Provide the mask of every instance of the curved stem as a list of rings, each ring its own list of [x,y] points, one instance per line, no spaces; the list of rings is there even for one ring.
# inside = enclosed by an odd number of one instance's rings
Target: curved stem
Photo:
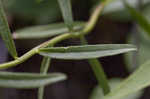
[[[86,35],[87,34],[94,28],[99,17],[105,5],[105,2],[102,2],[101,4],[96,7],[88,22],[84,29],[80,32],[84,33],[81,35]]]
[[[8,62],[6,63],[0,64],[0,69],[6,69],[10,67],[13,67],[17,65],[22,63],[37,53],[37,50],[35,49],[33,49],[31,50],[22,56],[13,61]]]
[[[61,35],[54,38],[46,42],[45,42],[38,46],[34,48],[22,56],[13,61],[8,62],[6,63],[0,64],[0,69],[6,69],[10,67],[13,67],[17,65],[22,63],[34,55],[38,53],[38,49],[42,47],[45,47],[49,45],[54,45],[54,44],[59,42],[63,40],[74,36],[70,35],[72,34],[67,33],[62,35]]]

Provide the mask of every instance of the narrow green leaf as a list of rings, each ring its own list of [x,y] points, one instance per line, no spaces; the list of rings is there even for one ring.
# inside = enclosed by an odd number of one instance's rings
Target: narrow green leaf
[[[46,74],[48,71],[48,67],[49,69],[51,59],[48,57],[44,57],[42,61],[42,62],[40,70],[41,75],[42,74]]]
[[[100,88],[101,87],[103,90],[104,95],[108,94],[110,91],[110,87],[108,83],[107,77],[103,69],[101,64],[98,59],[89,59],[88,62],[90,64],[93,71],[98,82]],[[81,44],[85,45],[89,44],[88,43],[85,38],[86,37],[81,37],[80,40],[81,40]]]
[[[150,75],[150,61],[147,62],[142,65],[131,75],[125,80],[120,84],[119,83],[118,87],[113,90],[112,91],[112,92],[107,95],[104,99],[120,99],[124,97],[125,97],[130,94],[134,94],[134,93],[147,87],[150,85],[150,80],[148,75]]]
[[[40,74],[46,75],[48,71],[48,67],[49,69],[51,59],[48,57],[44,57],[42,61],[41,67],[40,70]],[[43,86],[39,88],[38,91],[38,99],[43,99],[44,93],[44,87],[46,86]]]
[[[58,0],[58,2],[60,6],[63,17],[65,23],[71,31],[72,30],[73,30],[72,26],[73,22],[72,9],[71,4],[71,0]]]
[[[100,63],[98,59],[89,59],[88,61],[91,66],[92,69],[95,74],[96,77],[99,84],[99,86],[103,88],[103,92],[105,96],[107,94],[111,91],[110,90],[107,78],[101,64]]]
[[[49,85],[47,84],[52,84],[62,80],[65,80],[66,78],[67,77],[63,74],[59,73],[53,73],[46,75],[35,74],[27,73],[18,73],[4,72],[0,72],[0,87],[13,88],[24,88],[28,89],[33,88],[38,88],[42,86]]]
[[[55,24],[46,25],[40,26],[35,26],[27,28],[22,29],[17,31],[13,34],[13,37],[16,39],[25,39],[40,38],[45,38],[54,36],[68,32],[69,32],[68,28],[67,27],[64,23],[57,23]],[[77,31],[83,28],[85,24],[84,22],[74,22],[73,24],[73,28],[76,32]]]
[[[145,16],[144,16],[138,11],[133,8],[127,3],[126,2],[124,3],[129,12],[135,21],[139,24],[141,28],[144,28],[142,29],[150,35],[150,24],[148,20],[147,20]]]
[[[17,58],[17,54],[15,45],[13,40],[11,34],[8,24],[6,18],[3,7],[2,0],[0,0],[0,34],[2,37],[2,38],[4,41],[8,50],[12,56],[12,57]]]
[[[96,44],[98,45],[90,45],[78,46],[62,47],[57,47],[43,48],[39,49],[39,54],[45,56],[57,59],[70,59],[74,60],[89,59],[102,57],[115,55],[127,52],[136,50],[136,47],[132,45],[126,44],[102,44],[104,45],[100,44]]]

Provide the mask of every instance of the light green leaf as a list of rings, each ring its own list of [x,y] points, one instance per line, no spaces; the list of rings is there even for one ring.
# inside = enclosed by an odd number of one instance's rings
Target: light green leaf
[[[99,44],[95,45],[90,45],[78,46],[62,47],[57,47],[43,48],[39,49],[39,54],[45,56],[52,57],[50,58],[63,59],[70,59],[74,60],[87,59],[97,58],[102,57],[115,55],[131,51],[135,51],[136,49],[136,47],[132,45],[124,44]]]
[[[125,80],[118,85],[118,87],[116,87],[116,88],[112,90],[112,92],[107,95],[106,95],[104,99],[120,99],[126,97],[127,95],[134,94],[134,93],[147,87],[150,85],[150,80],[148,75],[150,75],[150,61],[147,62],[139,67],[136,71]]]
[[[39,26],[35,26],[26,28],[16,31],[13,35],[14,38],[19,39],[25,39],[40,38],[45,38],[54,36],[65,33],[69,32],[69,31],[66,25],[62,23],[58,23],[54,24]],[[85,23],[83,22],[74,22],[73,25],[73,29],[77,31],[78,30],[82,29],[84,27]]]
[[[58,73],[53,73],[46,75],[35,74],[27,73],[18,73],[4,72],[0,72],[0,87],[13,88],[25,88],[29,89],[32,88],[36,88],[50,84],[57,83],[55,82],[61,81],[66,79],[66,76],[64,74]]]
[[[13,58],[17,58],[17,54],[15,45],[13,40],[11,34],[8,24],[6,18],[3,7],[2,4],[3,6],[2,1],[3,0],[0,0],[0,34],[5,43],[7,48],[9,52]]]
[[[150,36],[150,24],[148,20],[145,18],[147,17],[145,17],[139,12],[133,8],[127,3],[125,3],[125,5],[131,15],[135,21],[139,24],[142,29],[143,27],[144,32],[145,30]]]
[[[102,90],[98,85],[96,88],[95,87],[90,98],[91,99],[103,99],[104,97]],[[109,83],[111,87],[111,91],[112,90],[119,84],[121,84],[119,83],[123,80],[119,78],[114,78],[110,80]],[[140,95],[141,97],[143,93],[143,91],[139,91],[134,94],[129,95],[124,98],[120,98],[123,99],[139,99]]]
[[[74,29],[72,27],[73,22],[72,9],[71,4],[71,0],[58,0],[59,5],[62,13],[65,24],[67,25],[70,30]]]

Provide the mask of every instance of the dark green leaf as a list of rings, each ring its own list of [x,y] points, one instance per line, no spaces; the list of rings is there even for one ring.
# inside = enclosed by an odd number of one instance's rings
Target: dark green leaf
[[[60,6],[61,10],[64,20],[65,23],[69,28],[70,29],[72,30],[73,29],[72,26],[73,22],[72,9],[71,4],[71,0],[58,0],[58,2]]]
[[[4,41],[8,50],[12,56],[12,57],[17,58],[17,54],[14,42],[12,38],[10,30],[7,22],[3,7],[2,0],[0,0],[0,34],[2,37],[2,38]]]
[[[59,73],[54,73],[46,75],[35,74],[25,73],[18,73],[4,72],[0,72],[0,87],[13,88],[25,88],[29,89],[32,88],[36,88],[50,84],[55,83],[59,81],[67,79],[65,78],[67,77],[63,74]]]
[[[43,24],[55,22],[59,20],[60,20],[61,16],[59,15],[61,15],[58,4],[57,5],[57,0],[43,0],[43,2],[39,3],[38,3],[34,0],[10,0],[12,1],[8,0],[3,0],[6,6],[7,6],[7,10],[13,14],[14,15],[16,15],[24,19],[34,23],[35,24]]]
[[[89,59],[88,61],[91,66],[92,69],[96,77],[99,84],[99,85],[103,90],[104,95],[108,94],[110,91],[110,86],[109,86],[107,78],[101,64],[98,59]]]
[[[112,92],[105,96],[103,99],[120,99],[127,96],[127,95],[134,94],[134,93],[147,87],[150,85],[150,80],[148,75],[150,75],[150,61],[147,62],[139,67],[136,71],[125,80],[121,83],[114,89],[113,88]]]
[[[43,1],[44,0],[36,0],[37,3],[39,3]]]
[[[150,24],[148,20],[145,18],[147,17],[145,17],[138,11],[133,8],[127,3],[125,1],[125,5],[129,12],[133,18],[141,27],[141,28],[145,29],[143,30],[146,31],[150,36]]]
[[[69,31],[66,25],[62,23],[58,23],[56,24],[47,25],[39,26],[35,26],[31,27],[16,31],[13,35],[14,38],[19,39],[26,39],[31,38],[29,39],[34,38],[45,38],[49,37],[54,36],[68,32],[69,32]],[[84,27],[85,23],[83,22],[74,22],[73,25],[73,29],[77,31],[78,30],[82,29]]]
[[[136,50],[136,47],[132,45],[124,44],[99,44],[97,45],[90,45],[78,46],[62,47],[57,47],[43,48],[39,49],[39,54],[45,56],[52,57],[50,58],[63,59],[71,59],[76,60],[85,59],[89,59],[102,57],[115,55],[127,52]]]

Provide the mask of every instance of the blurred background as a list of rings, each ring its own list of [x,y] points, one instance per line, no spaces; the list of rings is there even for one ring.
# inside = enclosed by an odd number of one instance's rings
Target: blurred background
[[[86,37],[90,45],[91,44],[118,44],[131,43],[137,45],[139,49],[137,53],[131,53],[123,55],[119,55],[110,57],[100,58],[100,60],[107,75],[109,79],[116,78],[124,78],[128,76],[132,72],[141,64],[150,58],[150,54],[149,52],[150,48],[149,43],[150,45],[150,40],[146,33],[144,33],[142,29],[140,29],[138,25],[134,22],[128,12],[125,8],[121,0],[115,0],[107,6],[105,8],[102,15],[96,25],[93,31],[88,35]],[[93,73],[89,65],[86,60],[82,61],[72,61],[52,60],[51,65],[49,72],[62,72],[68,75],[68,80],[51,85],[46,87],[44,99],[89,99],[93,90],[97,86],[97,82]],[[44,0],[38,4],[35,0],[3,0],[3,4],[4,4],[7,17],[12,33],[13,33],[17,30],[27,27],[38,25],[50,24],[58,22],[63,22],[59,6],[57,0]],[[74,20],[82,21],[86,21],[88,20],[94,6],[98,4],[99,0],[72,0],[72,5]],[[29,90],[25,90],[11,89],[1,88],[0,93],[1,99],[37,99],[37,89]],[[7,70],[7,71],[20,72],[34,72],[39,73],[40,69],[40,64],[43,57],[36,55],[29,60],[19,66]],[[19,56],[21,56],[32,48],[41,43],[51,38],[41,39],[16,39],[15,42]],[[127,0],[130,5],[143,13],[143,15],[147,17],[148,20],[150,20],[150,0]],[[12,58],[8,54],[7,50],[2,40],[0,38],[0,63],[12,60]],[[56,45],[57,46],[79,45],[80,41],[77,39],[70,40],[64,41]],[[144,92],[140,99],[149,99],[150,90],[148,87]]]

